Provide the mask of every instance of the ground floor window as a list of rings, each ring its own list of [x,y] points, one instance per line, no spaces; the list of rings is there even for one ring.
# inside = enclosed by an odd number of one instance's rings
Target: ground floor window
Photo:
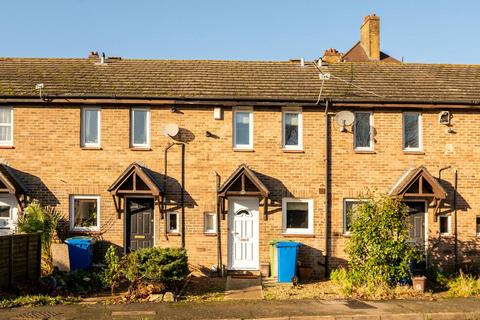
[[[213,234],[216,233],[216,214],[213,212],[206,212],[204,216],[204,232],[209,234]]]
[[[282,201],[283,225],[283,232],[289,234],[313,234],[313,200],[311,199],[283,198]]]
[[[100,196],[94,196],[72,195],[70,198],[70,229],[76,231],[98,231],[100,227]]]
[[[170,233],[179,233],[179,225],[178,220],[179,216],[178,212],[169,212],[167,215],[167,231]]]
[[[353,216],[354,213],[356,208],[360,205],[366,201],[362,199],[344,199],[343,210],[343,230],[344,234],[350,234],[351,230],[351,224]]]
[[[450,215],[442,215],[444,216],[439,216],[439,231],[441,235],[450,235],[451,223],[450,219]]]
[[[0,218],[10,218],[10,211],[11,207],[8,205],[0,205]]]
[[[476,219],[476,232],[479,237],[480,235],[480,216],[477,216]]]

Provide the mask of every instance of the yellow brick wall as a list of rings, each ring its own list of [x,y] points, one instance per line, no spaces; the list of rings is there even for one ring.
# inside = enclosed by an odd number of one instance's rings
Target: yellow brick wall
[[[217,261],[216,237],[203,234],[204,211],[213,211],[215,207],[215,171],[219,173],[223,182],[242,162],[263,175],[263,179],[270,190],[275,204],[271,205],[268,221],[264,221],[261,208],[260,223],[260,262],[269,262],[268,242],[272,239],[287,239],[282,236],[281,196],[290,196],[314,199],[314,237],[287,238],[305,243],[301,259],[310,264],[321,274],[321,255],[324,251],[324,167],[324,109],[303,108],[304,153],[287,153],[282,151],[282,114],[280,109],[254,108],[254,152],[238,152],[232,150],[232,114],[230,108],[224,108],[224,120],[213,120],[213,107],[181,108],[180,112],[172,113],[167,107],[151,107],[151,151],[141,151],[129,149],[129,107],[106,107],[102,108],[101,150],[83,150],[80,146],[80,106],[44,107],[21,107],[14,109],[14,149],[0,149],[0,157],[28,177],[28,184],[44,202],[55,204],[68,220],[70,194],[93,194],[101,196],[101,231],[96,237],[123,247],[124,214],[117,216],[108,188],[130,163],[138,160],[160,174],[164,169],[163,150],[169,141],[160,131],[164,123],[175,122],[182,128],[182,136],[189,141],[186,148],[186,186],[187,198],[186,221],[186,246],[191,262],[210,269]],[[344,245],[347,238],[343,235],[343,199],[355,197],[367,187],[386,192],[410,166],[425,165],[434,176],[438,176],[439,168],[450,165],[459,169],[459,233],[461,256],[472,259],[478,244],[475,229],[475,219],[479,204],[477,189],[478,162],[480,149],[478,124],[480,120],[480,113],[472,111],[453,111],[453,127],[456,133],[446,133],[446,126],[438,124],[438,110],[423,113],[424,154],[404,154],[402,150],[402,121],[401,110],[373,110],[376,133],[375,154],[358,154],[353,151],[352,131],[342,134],[332,120],[331,213],[331,247],[334,266],[345,261]],[[169,186],[170,197],[179,200],[180,164],[180,147],[173,147],[169,153],[168,175],[178,182]],[[155,210],[156,246],[180,246],[180,236],[164,236],[164,221],[159,219],[158,206]],[[452,238],[441,237],[441,242],[445,242],[431,251],[443,261],[452,261]],[[227,220],[221,220],[223,263],[227,264]],[[438,242],[438,224],[430,213],[428,224],[432,244]],[[449,169],[443,173],[443,179],[453,185],[453,172]],[[205,137],[207,130],[219,138]],[[453,189],[447,188],[450,203]]]

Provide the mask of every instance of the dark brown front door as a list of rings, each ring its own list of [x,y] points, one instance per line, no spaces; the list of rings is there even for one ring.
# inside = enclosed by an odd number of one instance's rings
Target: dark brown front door
[[[127,221],[126,226],[126,242],[127,246],[126,251],[128,252],[143,248],[153,247],[153,236],[154,202],[153,198],[127,198],[126,205],[126,217]]]

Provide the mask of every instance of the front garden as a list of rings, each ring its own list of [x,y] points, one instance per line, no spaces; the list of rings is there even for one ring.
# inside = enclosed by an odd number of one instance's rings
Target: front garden
[[[38,281],[19,285],[7,291],[0,291],[0,309],[28,305],[42,305],[80,303],[94,303],[117,304],[135,302],[187,302],[220,301],[224,299],[225,278],[211,278],[203,276],[189,265],[186,251],[178,248],[151,248],[139,250],[127,255],[120,255],[112,245],[107,251],[104,265],[87,270],[64,272],[52,268],[50,246],[59,216],[57,212],[34,203],[27,210],[28,214],[20,224],[20,230],[32,232],[40,231],[44,232],[43,240],[45,244],[42,256],[42,278]],[[302,280],[297,285],[282,285],[268,280],[263,289],[263,298],[268,300],[305,299],[360,299],[371,300],[394,299],[437,299],[449,297],[480,297],[480,280],[477,276],[463,273],[448,274],[432,266],[426,275],[428,279],[426,292],[414,290],[411,285],[411,260],[421,261],[422,255],[408,242],[408,211],[402,201],[387,196],[369,195],[367,200],[352,212],[351,234],[346,251],[349,257],[349,266],[331,271],[330,281]]]

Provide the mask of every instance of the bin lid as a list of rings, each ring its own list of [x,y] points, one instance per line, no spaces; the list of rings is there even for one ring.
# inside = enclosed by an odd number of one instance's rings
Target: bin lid
[[[88,243],[93,244],[97,241],[94,238],[86,236],[77,236],[69,238],[68,238],[64,241],[68,244],[83,243]]]
[[[281,241],[276,243],[277,248],[280,247],[298,247],[302,246],[302,243],[291,241]]]

